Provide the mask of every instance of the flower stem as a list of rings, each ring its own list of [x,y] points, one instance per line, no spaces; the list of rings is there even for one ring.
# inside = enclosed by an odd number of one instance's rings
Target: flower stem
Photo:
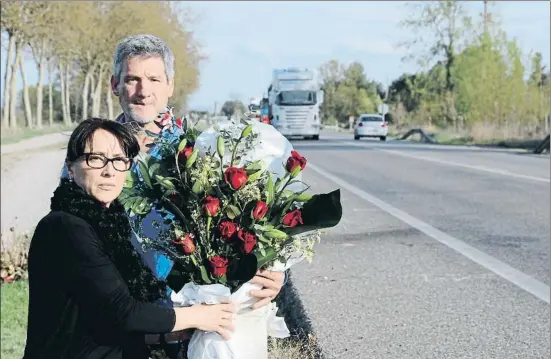
[[[232,151],[232,156],[231,160],[230,167],[233,167],[234,163],[234,161],[236,154],[238,146],[243,137],[241,135],[238,140],[235,143],[234,147]]]
[[[179,158],[178,153],[175,157],[175,161],[176,167],[179,177],[181,181],[184,181],[184,177],[183,179],[179,165]]]
[[[281,196],[286,187],[287,187],[292,179],[292,177],[287,174],[285,175],[289,177],[288,178],[286,182],[276,196],[276,197],[274,200],[272,207],[271,206],[270,211],[271,213],[271,208],[275,207]]]
[[[163,197],[162,202],[168,206],[174,212],[173,214],[177,216],[179,220],[183,222],[184,226],[186,227],[186,231],[188,231],[189,226],[189,222],[187,220],[185,216],[179,208],[167,198]]]

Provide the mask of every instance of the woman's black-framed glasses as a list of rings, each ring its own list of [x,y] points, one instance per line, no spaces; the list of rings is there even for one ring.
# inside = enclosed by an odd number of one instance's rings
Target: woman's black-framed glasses
[[[92,153],[84,153],[83,155],[85,159],[88,166],[95,169],[103,169],[110,161],[113,165],[114,169],[120,172],[124,172],[130,170],[132,164],[132,160],[126,157],[122,157],[108,158],[102,154]]]

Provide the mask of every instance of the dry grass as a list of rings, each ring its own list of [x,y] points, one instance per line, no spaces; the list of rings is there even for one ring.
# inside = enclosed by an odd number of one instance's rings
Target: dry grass
[[[319,358],[317,340],[312,334],[308,334],[308,339],[304,341],[296,338],[280,339],[275,339],[273,338],[269,339],[269,359],[314,359]]]
[[[9,283],[28,278],[27,268],[28,270],[28,254],[30,242],[33,234],[33,230],[20,233],[10,230],[7,236],[2,236],[0,240],[1,244],[1,260],[0,279],[2,283]]]
[[[432,125],[418,125],[414,126],[402,125],[396,128],[398,138],[413,128],[422,128],[427,134],[431,135],[436,142],[440,144],[469,145],[497,146],[499,147],[514,148],[532,150],[544,139],[547,134],[543,127],[532,126],[528,126],[521,124],[510,124],[508,127],[498,126],[488,123],[480,123],[472,125],[469,129],[463,129],[456,131],[452,128],[442,128]],[[417,141],[422,141],[421,135],[415,134],[407,138],[408,140]]]

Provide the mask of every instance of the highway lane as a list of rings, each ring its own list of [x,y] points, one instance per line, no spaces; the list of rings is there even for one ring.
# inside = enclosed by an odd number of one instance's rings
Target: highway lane
[[[353,141],[348,134],[323,134],[321,141],[292,141],[296,147],[313,165],[304,174],[316,191],[328,191],[336,187],[343,188],[344,219],[318,247],[318,256],[312,265],[302,264],[293,269],[293,280],[327,356],[353,358],[546,358],[549,354],[549,245],[550,223],[549,156],[538,157],[514,151],[445,146],[431,146],[401,142]]]

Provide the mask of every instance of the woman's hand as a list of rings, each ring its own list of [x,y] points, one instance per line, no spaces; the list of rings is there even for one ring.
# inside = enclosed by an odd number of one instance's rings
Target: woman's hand
[[[197,312],[198,320],[196,328],[208,332],[218,332],[223,338],[227,340],[231,339],[231,335],[228,334],[227,330],[234,332],[235,328],[233,324],[233,320],[235,316],[236,310],[234,305],[227,303],[228,304],[206,305],[204,304],[192,306]]]
[[[204,304],[181,308],[175,308],[176,314],[176,324],[173,330],[175,331],[190,328],[194,328],[209,332],[216,332],[222,336],[226,341],[232,338],[228,331],[234,332],[235,328],[233,324],[233,320],[235,316],[236,310],[234,304],[230,303],[221,303],[223,304],[207,305]]]

